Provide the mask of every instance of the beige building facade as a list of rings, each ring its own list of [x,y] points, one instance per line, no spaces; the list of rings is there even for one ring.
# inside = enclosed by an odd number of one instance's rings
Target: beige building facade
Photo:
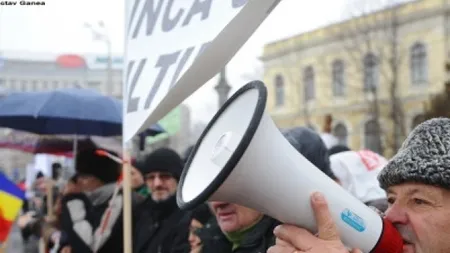
[[[309,124],[313,128],[320,131],[326,115],[331,114],[333,118],[333,130],[341,142],[355,149],[367,148],[379,152],[380,148],[374,135],[374,118],[379,115],[381,130],[381,145],[385,147],[383,154],[390,156],[394,150],[388,150],[392,141],[393,121],[391,117],[393,101],[399,101],[403,109],[403,124],[405,135],[419,121],[426,101],[433,95],[441,91],[446,78],[444,66],[448,56],[448,34],[450,27],[448,16],[450,2],[439,0],[422,0],[412,2],[354,18],[293,37],[266,45],[262,58],[265,69],[264,79],[269,93],[268,110],[278,126],[283,128]],[[392,97],[394,87],[396,98]]]

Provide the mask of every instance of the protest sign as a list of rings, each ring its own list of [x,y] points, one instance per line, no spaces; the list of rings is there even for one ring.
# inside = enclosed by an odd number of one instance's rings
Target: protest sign
[[[281,0],[154,0],[128,0],[126,8],[126,39],[124,75],[124,116],[123,141],[127,142],[137,133],[158,121],[218,73],[232,58]]]

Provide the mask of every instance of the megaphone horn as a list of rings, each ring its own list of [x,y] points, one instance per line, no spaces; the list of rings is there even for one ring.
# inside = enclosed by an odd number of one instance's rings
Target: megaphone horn
[[[197,142],[184,168],[177,191],[177,202],[181,209],[191,209],[206,201],[222,201],[245,206],[259,211],[282,222],[297,225],[314,233],[318,230],[310,203],[310,197],[313,192],[320,191],[326,196],[333,218],[337,225],[343,242],[347,246],[360,249],[364,252],[387,253],[401,253],[403,246],[403,240],[392,224],[382,218],[374,211],[358,200],[318,169],[304,157],[285,139],[272,120],[265,112],[267,91],[263,83],[259,81],[253,81],[240,88],[220,109],[209,123]]]

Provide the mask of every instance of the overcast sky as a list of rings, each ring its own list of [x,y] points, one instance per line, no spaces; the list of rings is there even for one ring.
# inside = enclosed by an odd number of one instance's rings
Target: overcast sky
[[[106,53],[106,47],[101,43],[93,42],[90,33],[82,26],[86,22],[95,23],[99,20],[103,20],[108,28],[113,44],[113,51],[118,54],[123,53],[124,0],[46,0],[46,6],[0,6],[0,50],[9,50],[32,51],[59,53]],[[261,52],[262,46],[266,43],[307,31],[330,23],[343,17],[349,1],[345,0],[317,0],[313,1],[301,0],[283,0],[271,15],[230,63],[228,69],[229,79],[235,90],[246,83],[241,77],[247,73],[253,73],[257,65],[256,58]],[[185,101],[192,109],[195,121],[208,121],[217,108],[216,96],[213,89],[214,79]]]

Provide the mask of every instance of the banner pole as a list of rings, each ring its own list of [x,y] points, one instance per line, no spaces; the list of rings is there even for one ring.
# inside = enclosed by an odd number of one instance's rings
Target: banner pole
[[[132,200],[131,183],[131,158],[127,149],[125,145],[123,154],[125,162],[123,164],[123,237],[124,253],[132,253],[132,211],[132,203],[131,198]]]

